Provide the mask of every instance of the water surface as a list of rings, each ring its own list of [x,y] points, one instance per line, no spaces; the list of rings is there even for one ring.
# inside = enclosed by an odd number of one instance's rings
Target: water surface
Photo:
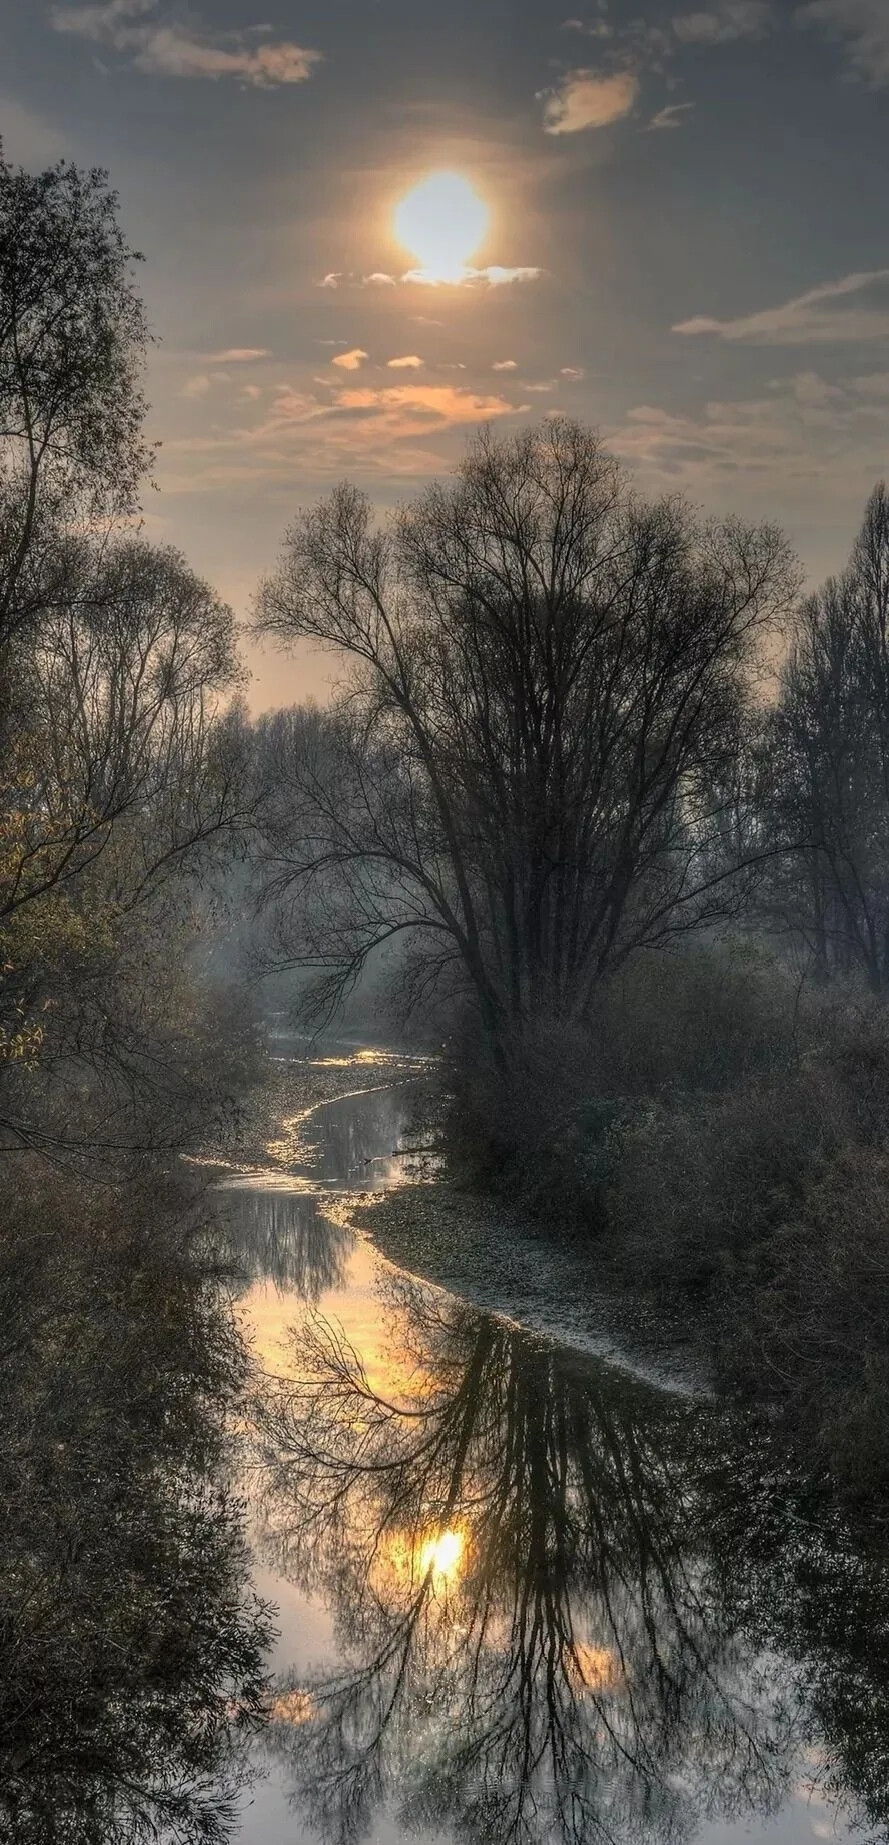
[[[279,1607],[274,1720],[261,1749],[258,1782],[240,1820],[244,1845],[456,1842],[702,1841],[710,1845],[757,1837],[791,1845],[860,1828],[880,1836],[889,1808],[889,1588],[885,1577],[759,1428],[470,1306],[395,1269],[349,1228],[349,1192],[401,1182],[410,1093],[395,1086],[325,1104],[303,1122],[301,1157],[286,1181],[242,1180],[225,1194],[231,1237],[245,1280],[242,1304],[265,1374],[247,1476],[258,1589]]]

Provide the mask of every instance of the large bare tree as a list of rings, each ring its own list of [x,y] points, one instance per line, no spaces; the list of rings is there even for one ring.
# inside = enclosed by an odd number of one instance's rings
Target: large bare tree
[[[542,1016],[587,1019],[599,979],[641,945],[657,943],[722,911],[732,884],[719,845],[760,639],[784,617],[797,585],[794,560],[774,527],[700,521],[679,498],[645,504],[594,434],[573,422],[554,420],[503,443],[482,431],[453,481],[431,486],[389,523],[379,526],[367,499],[347,485],[291,526],[277,574],[260,590],[258,624],[286,644],[304,636],[336,651],[350,668],[330,714],[290,714],[264,727],[270,786],[265,837],[267,888],[275,900],[284,952],[319,971],[319,1003],[335,1001],[382,943],[400,934],[410,941],[416,993],[453,974],[470,988],[492,1032]]]

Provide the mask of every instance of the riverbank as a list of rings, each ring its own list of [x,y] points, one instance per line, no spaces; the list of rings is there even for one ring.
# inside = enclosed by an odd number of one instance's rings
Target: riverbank
[[[483,1060],[456,1070],[448,1132],[451,1170],[534,1225],[541,1263],[572,1257],[575,1292],[630,1297],[642,1314],[673,1327],[710,1364],[717,1391],[741,1405],[765,1411],[816,1477],[839,1489],[882,1523],[889,1515],[889,1032],[883,1008],[851,995],[794,997],[784,976],[755,964],[707,975],[715,984],[709,994],[698,970],[684,970],[671,995],[665,971],[660,994],[647,978],[607,999],[614,1012],[597,1038],[550,1029],[518,1047],[499,1087],[488,1080]]]
[[[373,1242],[392,1263],[477,1306],[580,1350],[626,1364],[653,1381],[686,1391],[717,1394],[773,1418],[814,1474],[882,1517],[889,1479],[889,1270],[889,1174],[881,1147],[880,1043],[839,1037],[829,1061],[757,1078],[726,1093],[628,1110],[618,1128],[609,1118],[608,1166],[602,1157],[601,1112],[590,1111],[570,1130],[575,1155],[554,1186],[511,1183],[508,1171],[494,1184],[466,1182],[455,1159],[449,1165],[389,1148],[389,1170],[370,1192],[361,1168],[328,1211]],[[414,1097],[417,1125],[406,1134],[411,1150],[431,1139],[423,1115],[437,1110],[430,1061],[377,1048],[342,1047],[274,1065],[239,1148],[233,1175],[268,1174],[273,1183],[314,1185],[316,1114],[335,1100],[401,1086]],[[592,1135],[588,1162],[575,1153],[582,1131]]]

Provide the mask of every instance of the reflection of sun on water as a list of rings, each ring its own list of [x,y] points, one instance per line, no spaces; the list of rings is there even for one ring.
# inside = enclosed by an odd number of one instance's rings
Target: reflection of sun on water
[[[431,1571],[434,1580],[449,1581],[458,1576],[465,1546],[464,1534],[460,1531],[446,1530],[426,1540],[421,1547],[419,1555],[420,1570],[424,1575]]]
[[[624,1676],[618,1660],[612,1650],[606,1647],[576,1640],[572,1649],[572,1660],[573,1672],[569,1675],[575,1678],[581,1692],[600,1692],[619,1689],[624,1684]]]
[[[467,264],[480,245],[487,229],[489,214],[486,206],[467,179],[453,172],[439,172],[431,175],[403,198],[396,208],[394,218],[395,230],[399,240],[420,262],[423,279],[429,282],[459,282],[465,274]]]
[[[299,1726],[310,1722],[316,1714],[315,1700],[308,1691],[297,1689],[292,1689],[274,1696],[268,1707],[268,1715],[271,1722]]]

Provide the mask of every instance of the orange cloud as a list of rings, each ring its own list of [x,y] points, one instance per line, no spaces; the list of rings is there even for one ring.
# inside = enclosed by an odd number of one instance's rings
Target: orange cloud
[[[334,357],[332,363],[337,367],[350,372],[357,371],[361,365],[369,356],[367,352],[359,348],[353,348]]]
[[[337,393],[337,409],[349,412],[365,411],[370,416],[383,421],[390,436],[418,435],[428,432],[432,426],[447,427],[475,423],[515,413],[518,407],[497,396],[480,393],[460,386],[407,384],[376,389],[369,387],[347,387]]]
[[[598,74],[589,70],[578,70],[569,73],[558,88],[544,94],[544,126],[547,133],[554,135],[573,133],[607,126],[625,117],[632,111],[639,93],[639,80],[634,71],[627,70],[606,74]]]
[[[387,368],[395,370],[414,370],[422,368],[423,361],[419,356],[411,354],[392,358],[387,363]]]

